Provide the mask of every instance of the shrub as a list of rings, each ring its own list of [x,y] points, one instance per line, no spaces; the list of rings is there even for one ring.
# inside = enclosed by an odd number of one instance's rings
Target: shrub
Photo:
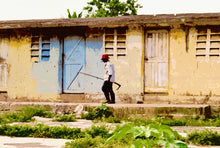
[[[220,135],[216,130],[215,132],[211,130],[207,130],[201,131],[196,130],[187,135],[186,141],[188,142],[192,142],[193,144],[206,145],[220,145]]]
[[[46,117],[51,116],[51,117],[55,115],[56,114],[52,115],[53,114],[47,111],[49,111],[52,109],[48,107],[41,108],[43,107],[38,106],[30,107],[27,106],[23,108],[19,111],[18,111],[11,113],[7,113],[1,114],[0,118],[0,122],[1,124],[5,123],[20,122],[25,122],[34,121],[33,116],[37,116]]]
[[[111,136],[109,133],[109,132],[106,127],[107,126],[95,126],[93,125],[90,129],[86,129],[85,131],[89,136],[90,134],[92,138],[96,138],[94,137],[99,136],[103,138],[107,138]]]
[[[80,131],[82,130],[79,128],[69,128],[65,126],[52,126],[52,127],[42,124],[36,124],[35,126],[25,125],[14,125],[12,126],[8,125],[4,125],[0,126],[0,135],[12,136],[19,137],[38,137],[57,138],[74,139],[78,138],[85,137],[85,133]]]
[[[151,123],[156,124],[160,123],[164,125],[173,126],[214,126],[219,127],[220,125],[220,118],[208,119],[191,118],[175,119],[168,118],[164,117],[154,117],[156,118],[149,119],[145,118],[141,118],[133,119],[129,118],[128,122],[134,122],[136,126],[137,125],[146,125]]]
[[[131,143],[128,142],[127,144],[131,147],[146,147],[165,146],[166,148],[173,147],[186,148],[187,146],[186,144],[181,141],[175,140],[179,138],[179,136],[177,132],[172,130],[169,126],[158,124],[151,124],[144,126],[136,126],[133,124],[126,124],[128,125],[124,125],[121,129],[117,129],[114,133],[114,135],[109,138],[108,137],[107,143],[114,140],[118,141],[118,140],[130,137],[130,139]]]
[[[93,108],[88,108],[88,112],[87,114],[83,114],[82,117],[83,118],[88,119],[86,120],[90,120],[99,119],[99,120],[103,118],[103,117],[105,118],[109,118],[107,117],[113,116],[113,114],[111,110],[105,105],[107,104],[103,104],[99,107]]]
[[[54,117],[56,118],[51,121],[65,122],[76,122],[77,121],[75,115],[71,114],[68,114],[64,115],[59,115],[56,117]]]
[[[99,136],[98,136],[94,138],[92,138],[92,137],[88,135],[84,138],[80,138],[70,142],[66,142],[65,147],[66,148],[88,148],[95,147],[93,148],[97,147],[98,148],[103,147],[104,144],[106,140]]]
[[[120,119],[119,118],[114,116],[109,116],[111,117],[105,118],[102,120],[106,122],[109,123],[121,123]]]

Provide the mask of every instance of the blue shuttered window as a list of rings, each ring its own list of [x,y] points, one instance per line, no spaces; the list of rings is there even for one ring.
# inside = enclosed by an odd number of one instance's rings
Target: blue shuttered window
[[[32,62],[37,63],[41,61],[49,61],[50,57],[50,37],[40,36],[32,36],[31,41],[31,58]]]

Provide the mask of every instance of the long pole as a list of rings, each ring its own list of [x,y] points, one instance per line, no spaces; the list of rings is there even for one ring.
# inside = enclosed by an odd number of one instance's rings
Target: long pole
[[[92,77],[102,80],[104,80],[104,79],[90,74],[82,72],[78,72],[78,73],[86,75]],[[118,88],[115,90],[117,90],[122,86],[118,83],[116,82],[112,82],[117,85],[118,85]]]

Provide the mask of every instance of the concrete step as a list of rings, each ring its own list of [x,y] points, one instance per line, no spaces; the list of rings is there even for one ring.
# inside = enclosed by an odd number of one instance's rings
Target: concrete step
[[[115,115],[120,118],[126,118],[131,116],[136,117],[145,117],[150,118],[163,116],[172,117],[170,118],[177,117],[196,117],[198,116],[202,118],[209,118],[211,115],[211,106],[207,105],[203,105],[181,104],[121,104],[118,103],[114,104],[106,104],[107,106],[113,110],[114,115]],[[49,106],[52,108],[52,111],[63,112],[75,112],[80,109],[81,110],[86,111],[89,107],[93,108],[95,107],[99,107],[103,104],[99,103],[65,103],[45,102],[0,102],[0,110],[11,111],[18,110],[26,106],[33,106],[31,107],[38,105],[42,107]]]

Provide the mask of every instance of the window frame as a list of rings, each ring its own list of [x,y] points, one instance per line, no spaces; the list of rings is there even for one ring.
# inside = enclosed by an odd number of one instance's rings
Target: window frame
[[[199,33],[199,29],[197,29],[196,40],[196,49],[195,53],[197,61],[220,61],[220,28],[218,32],[212,32],[212,29],[214,28],[208,27],[206,28],[201,28],[207,32],[201,33]],[[217,46],[211,45],[214,43],[218,43],[219,45]],[[218,36],[217,39],[212,39],[213,36]],[[198,58],[200,57],[205,57],[203,58]],[[206,37],[205,39],[203,38]],[[204,44],[206,45],[201,45]],[[200,38],[202,39],[199,39]]]
[[[103,45],[104,53],[109,54],[107,55],[115,57],[117,58],[119,56],[126,56],[127,54],[127,27],[119,27],[115,28],[105,28],[104,30],[103,41]],[[121,30],[121,34],[120,32]],[[111,51],[112,49],[112,53]]]
[[[31,45],[30,50],[31,60],[33,63],[46,62],[50,60],[51,44],[51,38],[52,37],[43,35],[39,34],[41,35],[32,35],[31,38]],[[34,42],[33,40],[34,38]]]

